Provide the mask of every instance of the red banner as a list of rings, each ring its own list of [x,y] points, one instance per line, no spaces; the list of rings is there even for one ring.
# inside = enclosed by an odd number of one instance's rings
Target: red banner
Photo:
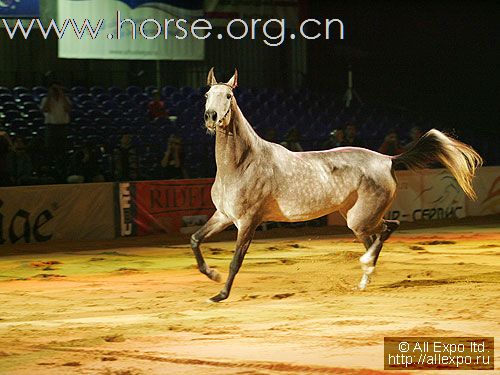
[[[173,233],[177,232],[192,233],[207,221],[210,216],[216,211],[211,198],[211,189],[214,179],[197,179],[193,180],[146,181],[130,183],[130,204],[133,213],[132,218],[134,230],[129,234],[144,235],[158,233]]]

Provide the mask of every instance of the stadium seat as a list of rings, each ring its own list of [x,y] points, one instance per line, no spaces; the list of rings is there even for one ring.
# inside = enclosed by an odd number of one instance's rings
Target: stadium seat
[[[7,101],[2,104],[1,103],[1,107],[3,111],[12,110],[17,110],[18,108],[17,104],[15,102],[11,101]]]
[[[15,102],[15,97],[11,94],[6,93],[2,93],[1,95],[0,93],[0,103],[11,102]]]
[[[171,86],[164,86],[161,91],[164,98],[169,98],[176,90],[176,88]]]
[[[106,91],[104,87],[100,86],[93,86],[89,89],[89,93],[94,96],[96,96],[105,92]]]
[[[8,110],[4,112],[5,121],[8,122],[10,122],[14,120],[14,119],[21,118],[21,113],[17,110]]]
[[[26,94],[30,93],[31,95],[31,90],[23,86],[16,86],[18,87],[14,87],[12,90],[13,95],[17,97],[21,94]]]
[[[134,97],[134,96],[143,92],[142,88],[133,85],[126,88],[126,92],[129,97]]]
[[[116,97],[116,96],[121,94],[123,93],[123,89],[120,88],[115,86],[112,86],[108,88],[108,92],[112,97]]]

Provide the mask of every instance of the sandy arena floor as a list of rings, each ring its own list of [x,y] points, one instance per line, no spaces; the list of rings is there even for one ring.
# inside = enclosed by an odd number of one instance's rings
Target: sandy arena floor
[[[98,249],[74,252],[72,247],[56,252],[32,255],[10,255],[0,258],[0,374],[102,374],[127,375],[150,374],[378,374],[383,372],[383,336],[493,336],[500,337],[500,231],[497,224],[398,231],[386,244],[371,285],[365,292],[352,291],[361,274],[357,259],[363,253],[361,244],[353,242],[353,235],[302,237],[272,240],[256,240],[251,247],[230,298],[219,304],[206,303],[207,299],[217,293],[222,285],[209,280],[195,269],[192,254],[187,245],[167,246],[105,247]],[[203,247],[208,262],[226,274],[234,242],[209,242]],[[497,369],[500,357],[496,354]]]

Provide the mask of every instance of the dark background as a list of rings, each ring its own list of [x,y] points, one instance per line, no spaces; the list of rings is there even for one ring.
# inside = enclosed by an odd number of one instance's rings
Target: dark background
[[[459,127],[465,132],[474,132],[497,137],[497,127],[500,116],[498,94],[500,87],[500,50],[499,46],[500,28],[500,3],[481,1],[436,1],[432,2],[382,1],[351,1],[347,2],[310,1],[308,12],[312,18],[339,18],[345,23],[345,41],[312,41],[308,43],[309,85],[322,90],[338,90],[339,86],[345,87],[345,68],[351,62],[354,76],[354,85],[361,98],[368,102],[400,106],[433,118],[449,127]]]
[[[355,89],[369,106],[390,106],[432,120],[440,128],[451,128],[483,137],[497,137],[496,129],[500,113],[497,93],[500,87],[500,50],[497,43],[500,38],[500,4],[493,1],[334,1],[300,0],[301,18],[312,17],[317,19],[340,18],[345,25],[345,39],[306,41],[307,70],[301,85],[313,90],[331,93],[340,98],[346,90],[348,65],[352,65]],[[44,75],[49,70],[68,86],[77,85],[125,86],[132,84],[144,86],[156,84],[155,61],[87,60],[63,59],[57,58],[57,41],[54,36],[46,40],[34,32],[27,41],[20,37],[10,41],[3,32],[0,36],[0,82],[6,86],[44,84]],[[305,53],[292,48],[290,39],[280,47],[267,47],[261,41],[237,40],[209,38],[206,44],[206,59],[202,61],[161,61],[162,85],[199,87],[204,84],[208,68],[215,66],[219,78],[228,78],[236,66],[239,70],[241,86],[296,88],[296,75],[303,75],[292,63],[294,54]]]

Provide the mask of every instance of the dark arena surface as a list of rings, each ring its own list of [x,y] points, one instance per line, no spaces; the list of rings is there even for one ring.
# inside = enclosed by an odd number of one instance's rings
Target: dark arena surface
[[[404,374],[500,374],[500,136],[499,1],[464,1],[182,0],[0,0],[0,375],[274,375],[336,374],[355,375]],[[486,370],[460,371],[425,353],[426,363],[398,363],[407,358],[405,341],[458,340],[485,346]]]

